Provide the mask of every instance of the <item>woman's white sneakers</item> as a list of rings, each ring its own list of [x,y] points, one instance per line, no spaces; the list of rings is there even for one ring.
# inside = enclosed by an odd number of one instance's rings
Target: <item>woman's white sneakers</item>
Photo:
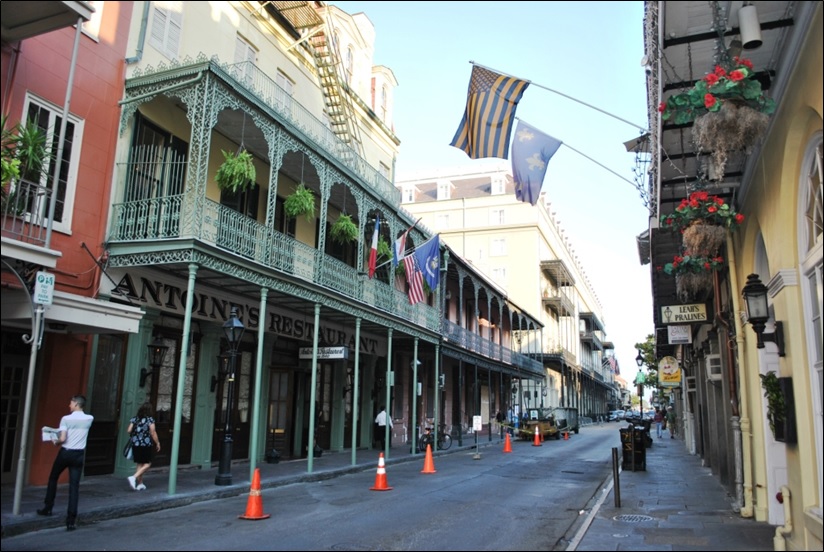
[[[141,483],[142,484],[137,485],[136,489],[137,491],[146,490],[146,486],[145,485]]]
[[[135,476],[128,476],[127,478],[130,486],[132,489],[133,490],[137,490],[136,484],[136,480]]]

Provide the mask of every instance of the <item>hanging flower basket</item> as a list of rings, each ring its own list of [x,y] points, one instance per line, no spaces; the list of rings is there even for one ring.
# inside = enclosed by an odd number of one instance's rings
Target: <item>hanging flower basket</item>
[[[221,190],[225,190],[234,193],[245,191],[246,189],[255,185],[256,173],[252,156],[247,150],[243,149],[236,154],[221,150],[225,160],[218,170],[215,176],[215,180]]]
[[[696,219],[682,231],[682,244],[685,250],[692,254],[708,256],[716,255],[725,242],[727,232],[726,227],[708,223],[700,219]]]
[[[730,152],[749,152],[766,130],[769,120],[768,115],[746,105],[731,100],[724,103],[718,111],[709,112],[696,118],[692,130],[692,136],[700,151],[712,152],[711,156],[716,174],[723,178],[725,167]]]
[[[701,273],[685,273],[676,275],[676,290],[678,298],[683,304],[697,302],[704,302],[710,297],[713,287],[712,272],[703,272]]]
[[[660,228],[668,228],[683,232],[689,226],[698,221],[719,226],[733,230],[743,223],[744,216],[738,213],[719,196],[711,195],[705,191],[700,190],[692,193],[680,203],[672,213],[661,215],[660,220]]]
[[[289,218],[295,218],[299,216],[305,216],[308,222],[314,218],[315,208],[315,198],[313,193],[301,183],[290,196],[287,197],[284,203],[284,209],[285,215]]]
[[[349,242],[357,241],[358,237],[358,227],[352,220],[350,215],[345,214],[341,214],[337,220],[332,226],[330,231],[332,239],[339,244],[345,244]]]

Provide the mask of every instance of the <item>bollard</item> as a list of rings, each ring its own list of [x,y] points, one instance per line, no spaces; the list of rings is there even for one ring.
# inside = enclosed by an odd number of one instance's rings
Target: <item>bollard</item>
[[[612,450],[613,468],[614,490],[614,506],[620,508],[621,504],[620,493],[620,473],[618,469],[618,448],[613,446]]]

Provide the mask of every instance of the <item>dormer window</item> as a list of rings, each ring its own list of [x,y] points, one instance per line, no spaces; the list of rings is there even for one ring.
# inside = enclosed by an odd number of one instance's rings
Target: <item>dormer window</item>
[[[438,181],[437,188],[437,200],[447,200],[451,199],[451,189],[452,185],[450,181],[446,180]]]
[[[504,175],[495,175],[492,177],[491,188],[491,195],[501,195],[505,193],[505,180]]]
[[[415,199],[415,187],[410,185],[408,186],[404,186],[402,190],[402,203],[406,204],[409,203],[414,203]]]

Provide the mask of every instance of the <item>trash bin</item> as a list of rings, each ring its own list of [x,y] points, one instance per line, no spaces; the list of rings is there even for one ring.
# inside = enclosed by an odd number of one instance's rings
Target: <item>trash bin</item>
[[[646,452],[645,439],[645,432],[642,426],[635,426],[631,425],[626,428],[619,429],[622,447],[622,470],[645,471]]]

